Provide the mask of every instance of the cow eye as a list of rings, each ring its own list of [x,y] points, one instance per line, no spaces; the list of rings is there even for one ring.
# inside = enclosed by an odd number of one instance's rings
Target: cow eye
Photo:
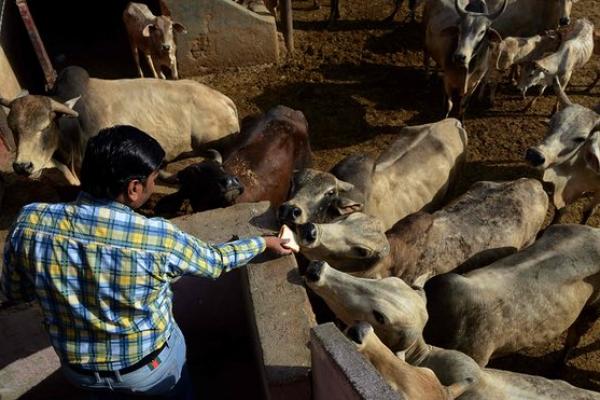
[[[363,247],[355,247],[354,250],[359,257],[366,258],[370,256],[371,254],[371,250],[367,248]]]
[[[329,190],[326,194],[327,196],[331,196],[335,195],[335,189],[333,189]]]
[[[572,140],[576,143],[581,143],[585,141],[587,139],[584,137],[578,137]]]
[[[386,321],[384,315],[380,312],[376,310],[372,310],[374,311],[372,312],[375,319],[379,324],[384,325]]]

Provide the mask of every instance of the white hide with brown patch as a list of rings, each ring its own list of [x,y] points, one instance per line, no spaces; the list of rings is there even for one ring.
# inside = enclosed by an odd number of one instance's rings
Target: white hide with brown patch
[[[422,289],[413,289],[395,276],[378,280],[358,278],[334,269],[325,263],[313,262],[307,269],[305,277],[308,286],[323,299],[336,315],[350,326],[358,320],[368,322],[385,345],[404,357],[405,361],[413,366],[429,368],[434,372],[442,385],[451,385],[462,381],[464,393],[458,398],[462,400],[512,400],[516,399],[547,400],[575,399],[580,400],[600,400],[600,394],[575,387],[561,380],[552,380],[541,377],[480,367],[472,358],[459,351],[445,349],[429,345],[423,339],[423,329],[428,319],[425,295]],[[468,326],[463,326],[461,334],[469,335]],[[493,332],[497,335],[502,335],[504,331],[502,327]],[[550,310],[549,313],[560,313],[560,310]],[[486,339],[473,337],[473,340],[482,341]],[[483,320],[488,314],[481,314]],[[520,296],[516,298],[525,302]],[[370,357],[378,358],[377,354]],[[453,296],[452,292],[446,295]]]
[[[164,66],[169,69],[173,79],[179,79],[176,55],[176,45],[174,35],[174,31],[181,33],[187,33],[183,25],[173,22],[170,15],[154,15],[146,4],[129,2],[123,13],[123,20],[127,31],[132,52],[137,68],[140,77],[144,77],[140,64],[140,54],[141,52],[152,72],[154,78],[166,79],[163,69]],[[165,4],[161,2],[161,7],[164,11]]]

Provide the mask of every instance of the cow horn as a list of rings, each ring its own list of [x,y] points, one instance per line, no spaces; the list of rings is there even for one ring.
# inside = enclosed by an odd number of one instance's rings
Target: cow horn
[[[222,156],[219,151],[218,151],[214,149],[208,149],[207,152],[210,156],[210,158],[220,164],[224,163],[223,162]]]
[[[562,107],[564,107],[569,106],[573,104],[564,91],[562,87],[558,78],[559,77],[555,77],[554,80],[554,87],[557,92],[560,103]]]
[[[1,105],[5,107],[10,108],[11,101],[7,99],[0,97],[0,105]]]
[[[460,0],[455,0],[455,8],[460,18],[462,18],[466,17],[468,13],[460,6],[459,1]]]
[[[499,17],[505,10],[507,6],[508,2],[508,0],[504,0],[502,6],[497,9],[494,13],[490,14],[488,14],[488,19],[492,20],[492,21]]]
[[[78,113],[67,106],[53,99],[50,99],[51,110],[57,112],[65,114],[74,117],[78,117],[79,115]]]

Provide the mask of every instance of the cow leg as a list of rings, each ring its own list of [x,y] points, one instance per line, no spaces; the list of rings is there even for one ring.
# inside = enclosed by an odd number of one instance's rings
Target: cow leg
[[[552,221],[551,224],[559,224],[566,210],[566,208],[564,207],[560,209],[555,209],[555,213]]]
[[[429,53],[425,48],[423,51],[423,60],[425,75],[425,79],[428,80],[430,79],[430,57]]]
[[[593,325],[600,315],[600,309],[584,309],[576,320],[567,331],[567,336],[561,358],[557,361],[563,365],[568,361],[568,360],[579,343],[581,337],[585,335]]]
[[[329,24],[330,26],[334,24],[334,22],[340,18],[339,4],[339,0],[331,0],[331,6],[329,18]]]
[[[141,68],[139,55],[139,51],[137,47],[133,45],[131,45],[132,54],[135,61],[138,72],[138,75],[143,78],[143,72]]]
[[[579,223],[587,225],[590,219],[593,215],[595,212],[600,202],[600,193],[596,193],[593,197],[588,205],[584,210],[583,216],[581,222]]]
[[[596,75],[595,80],[584,90],[587,92],[591,92],[591,91],[597,84],[600,80],[600,69],[596,71]]]
[[[389,16],[384,19],[384,22],[393,22],[394,18],[401,6],[404,1],[405,0],[395,0],[395,6],[393,11]]]
[[[154,78],[158,79],[159,77],[157,72],[154,66],[151,55],[147,54],[145,54],[145,58],[153,74]]]
[[[173,62],[170,67],[171,71],[172,79],[177,80],[179,79],[177,63],[175,62]]]
[[[525,113],[525,111],[529,111],[537,101],[543,94],[545,92],[546,86],[542,86],[538,95],[533,98],[525,107],[523,110]]]

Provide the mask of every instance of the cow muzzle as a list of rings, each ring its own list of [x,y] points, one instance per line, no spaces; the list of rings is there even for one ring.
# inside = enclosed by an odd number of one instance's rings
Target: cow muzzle
[[[546,160],[543,154],[538,150],[534,148],[528,148],[526,152],[525,158],[532,166],[537,167],[543,166]]]
[[[560,26],[567,26],[570,22],[570,18],[566,17],[561,17],[559,21]]]
[[[467,58],[465,54],[459,53],[454,53],[452,58],[454,63],[461,66],[467,66]]]
[[[14,162],[13,165],[13,169],[17,174],[25,176],[29,176],[33,173],[34,169],[33,163],[31,162],[25,162],[27,163],[19,162]]]
[[[305,245],[309,246],[314,244],[317,240],[318,235],[318,231],[316,225],[312,223],[306,223],[298,226],[298,231],[301,242]]]
[[[362,321],[352,326],[348,329],[347,334],[350,339],[357,344],[361,345],[370,332],[372,328],[370,324],[366,322]]]
[[[305,279],[310,282],[314,283],[319,281],[321,277],[323,270],[325,262],[323,261],[311,261],[305,272]]]
[[[294,205],[290,204],[282,204],[278,210],[278,216],[281,222],[288,224],[292,224],[292,225],[296,224],[299,219],[303,214],[302,209]]]

